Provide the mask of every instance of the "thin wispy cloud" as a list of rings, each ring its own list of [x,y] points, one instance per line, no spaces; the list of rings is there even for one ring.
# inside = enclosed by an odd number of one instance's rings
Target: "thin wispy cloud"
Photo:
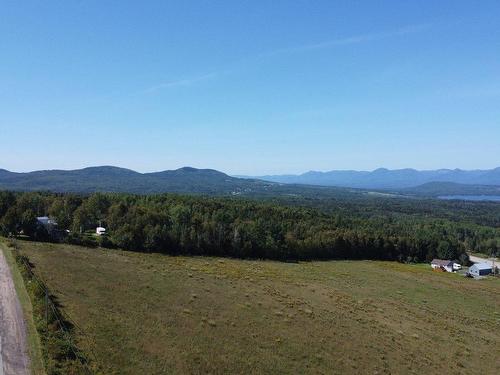
[[[420,25],[413,25],[404,27],[396,30],[374,33],[363,34],[334,39],[321,42],[302,45],[286,48],[278,49],[261,55],[262,57],[290,53],[297,53],[343,46],[358,44],[381,40],[394,37],[417,33],[427,30],[431,26],[428,24],[422,24]]]
[[[174,88],[191,86],[206,81],[218,78],[222,75],[237,70],[242,70],[242,66],[247,65],[253,61],[261,60],[268,57],[272,57],[283,54],[289,54],[304,53],[310,51],[351,45],[371,42],[404,35],[408,34],[412,34],[424,31],[430,27],[430,24],[412,25],[394,30],[382,32],[356,35],[314,43],[283,48],[278,49],[247,58],[234,65],[240,68],[226,69],[188,78],[169,81],[157,84],[140,91],[139,94],[147,94],[157,92],[161,90]]]

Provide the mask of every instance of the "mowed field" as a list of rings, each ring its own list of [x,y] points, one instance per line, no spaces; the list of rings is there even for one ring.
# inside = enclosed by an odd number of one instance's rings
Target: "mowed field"
[[[92,339],[78,336],[78,345],[85,351],[93,350],[103,374],[226,373],[360,374],[409,373],[500,374],[500,280],[471,280],[456,275],[432,272],[428,266],[369,261],[342,261],[290,263],[195,257],[176,257],[20,241],[21,252],[29,257],[35,268],[57,297],[63,309]]]

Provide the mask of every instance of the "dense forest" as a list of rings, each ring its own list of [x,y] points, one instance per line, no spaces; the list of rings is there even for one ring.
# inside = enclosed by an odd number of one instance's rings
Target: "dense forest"
[[[0,192],[0,230],[2,235],[23,235],[38,240],[56,240],[91,246],[116,247],[133,251],[207,255],[285,260],[331,259],[381,259],[408,262],[428,261],[434,257],[459,260],[463,263],[467,262],[466,251],[476,251],[496,255],[500,249],[500,230],[497,224],[500,211],[500,204],[480,204],[454,209],[453,203],[421,200],[397,200],[382,198],[358,201],[298,200],[261,201],[244,199],[183,196],[170,194],[150,195],[137,195],[113,193],[85,195],[30,192],[24,193]],[[37,223],[37,216],[50,216],[58,223],[56,235]],[[92,235],[99,224],[107,228],[107,236]]]

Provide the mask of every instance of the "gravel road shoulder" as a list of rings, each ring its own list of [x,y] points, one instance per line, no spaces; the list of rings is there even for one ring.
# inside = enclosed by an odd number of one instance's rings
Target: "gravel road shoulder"
[[[22,310],[14,285],[11,273],[3,252],[0,248],[0,375],[27,375],[30,373],[29,368],[29,357],[27,351],[26,328]]]

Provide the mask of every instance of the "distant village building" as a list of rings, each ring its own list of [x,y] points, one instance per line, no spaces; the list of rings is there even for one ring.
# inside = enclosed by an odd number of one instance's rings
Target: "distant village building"
[[[476,263],[470,267],[468,271],[471,276],[476,277],[482,276],[486,276],[492,273],[493,272],[493,268],[492,264],[488,263]]]
[[[97,227],[96,230],[96,234],[100,236],[106,234],[106,229],[103,227]]]
[[[46,216],[42,216],[44,217],[37,217],[37,224],[45,229],[49,234],[53,232],[56,228],[58,224],[57,223],[56,221]]]
[[[454,270],[454,262],[450,260],[433,259],[431,263],[431,267],[435,270],[439,270],[449,272],[453,272]]]
[[[47,235],[43,234],[44,231],[52,240],[59,241],[68,235],[69,231],[65,230],[58,229],[58,223],[54,220],[46,216],[36,217],[38,229],[36,234],[35,232],[35,238],[43,238]]]

